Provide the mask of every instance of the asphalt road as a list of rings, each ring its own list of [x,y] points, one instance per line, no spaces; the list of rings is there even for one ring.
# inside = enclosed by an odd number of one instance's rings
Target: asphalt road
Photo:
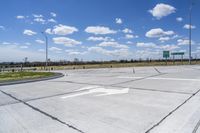
[[[95,69],[83,70],[75,70],[61,71],[65,76],[61,78],[45,81],[5,86],[0,86],[0,133],[200,133],[200,66],[171,66],[169,67],[148,67],[126,68]]]

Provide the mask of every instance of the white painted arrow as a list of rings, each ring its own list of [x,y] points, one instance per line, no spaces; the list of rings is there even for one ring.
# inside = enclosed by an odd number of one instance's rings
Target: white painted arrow
[[[74,97],[85,95],[90,94],[96,93],[100,93],[102,94],[98,94],[94,96],[103,96],[112,95],[121,94],[125,94],[129,92],[129,88],[119,89],[107,89],[100,86],[86,86],[88,87],[84,87],[80,89],[75,91],[75,93],[77,92],[77,94],[68,95],[66,96],[61,97],[62,99]],[[85,92],[78,92],[80,91],[84,91],[85,89]]]

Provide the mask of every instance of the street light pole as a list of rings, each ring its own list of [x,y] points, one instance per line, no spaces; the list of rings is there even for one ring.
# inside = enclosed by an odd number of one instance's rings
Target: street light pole
[[[193,7],[192,3],[189,10],[189,63],[191,66],[191,46],[192,40],[191,42],[192,36],[192,5]]]
[[[189,63],[191,66],[192,56],[191,52],[192,50],[192,10],[194,3],[194,2],[195,1],[191,0],[191,3],[189,11]]]
[[[48,63],[48,39],[47,35],[43,32],[41,32],[44,36],[45,37],[46,47],[46,62],[45,66],[47,69]]]

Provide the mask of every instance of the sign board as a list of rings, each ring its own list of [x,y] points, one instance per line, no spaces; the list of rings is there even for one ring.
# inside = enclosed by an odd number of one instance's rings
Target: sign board
[[[182,52],[173,52],[175,53],[171,53],[171,55],[184,55],[186,53]]]
[[[163,58],[169,58],[170,56],[170,51],[163,51]]]

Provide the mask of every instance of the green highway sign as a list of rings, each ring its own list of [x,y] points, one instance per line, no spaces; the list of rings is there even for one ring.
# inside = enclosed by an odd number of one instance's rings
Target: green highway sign
[[[169,58],[170,56],[170,51],[163,51],[163,58]]]
[[[171,53],[171,55],[184,55],[186,53],[182,52],[173,52],[175,53]]]

